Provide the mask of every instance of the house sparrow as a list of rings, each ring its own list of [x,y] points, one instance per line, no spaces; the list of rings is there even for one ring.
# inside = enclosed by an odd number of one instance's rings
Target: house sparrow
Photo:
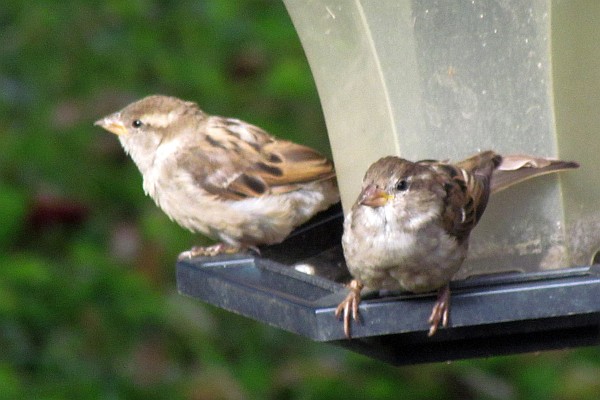
[[[342,243],[347,266],[354,279],[350,283],[350,292],[334,311],[337,317],[343,316],[345,336],[350,338],[350,317],[358,322],[358,308],[362,288],[395,290],[400,289],[416,293],[438,290],[438,297],[429,319],[430,328],[427,336],[434,336],[440,323],[447,327],[450,304],[449,282],[462,264],[467,254],[469,235],[480,219],[486,207],[489,195],[528,178],[566,169],[579,167],[577,163],[518,155],[502,157],[491,151],[486,151],[453,165],[446,162],[428,161],[412,162],[393,156],[383,158],[371,165],[365,174],[361,193],[345,219]]]
[[[339,195],[332,163],[313,149],[271,136],[260,128],[236,119],[208,115],[195,104],[172,97],[153,95],[131,104],[119,111],[99,120],[95,124],[117,135],[125,151],[130,155],[142,174],[144,190],[169,217],[188,230],[201,233],[221,242],[210,247],[196,247],[180,254],[180,258],[231,253],[261,245],[281,242],[296,227],[309,219],[318,212],[339,201]]]

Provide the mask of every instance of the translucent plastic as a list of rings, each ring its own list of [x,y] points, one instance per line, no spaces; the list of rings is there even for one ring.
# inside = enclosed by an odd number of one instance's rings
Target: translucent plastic
[[[571,132],[557,130],[551,56],[551,8],[558,7],[564,15],[570,10],[581,6],[568,1],[520,0],[477,1],[453,0],[312,0],[285,0],[309,60],[317,85],[326,119],[345,210],[349,209],[356,198],[364,172],[371,163],[383,155],[396,154],[412,160],[427,158],[458,160],[481,150],[493,149],[501,153],[525,153],[583,161],[578,148],[571,141]],[[600,217],[595,208],[598,190],[582,192],[586,185],[580,181],[586,170],[539,178],[493,196],[480,224],[472,234],[470,256],[460,275],[505,270],[532,270],[558,268],[587,263],[600,245]],[[598,166],[599,136],[586,136],[587,145],[595,147],[593,163]],[[582,217],[598,220],[599,229],[589,229]],[[575,229],[582,231],[577,239],[571,238]],[[598,80],[588,83],[598,92]],[[564,65],[566,73],[574,66]]]

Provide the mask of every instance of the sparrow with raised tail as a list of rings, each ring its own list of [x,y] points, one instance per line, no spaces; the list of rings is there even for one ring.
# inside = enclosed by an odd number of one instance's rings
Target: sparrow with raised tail
[[[345,334],[349,339],[351,318],[358,322],[360,296],[363,286],[372,289],[405,290],[416,294],[438,290],[438,296],[429,318],[429,336],[434,335],[440,325],[447,327],[450,305],[449,282],[466,258],[470,233],[482,216],[490,194],[529,178],[566,169],[579,167],[577,163],[518,155],[502,157],[491,151],[485,151],[455,164],[428,160],[415,162],[392,156],[380,159],[367,170],[360,195],[345,219],[342,243],[347,266],[353,278],[348,296],[340,303],[335,312],[337,317],[343,317]]]
[[[208,115],[194,103],[167,96],[153,95],[132,103],[121,110],[98,120],[95,124],[117,135],[125,151],[130,155],[142,174],[144,190],[169,217],[183,227],[221,242],[212,246],[193,248],[180,254],[180,258],[236,252],[261,245],[281,242],[296,227],[340,200],[332,163],[313,149],[284,140],[277,139],[258,127],[236,119]]]

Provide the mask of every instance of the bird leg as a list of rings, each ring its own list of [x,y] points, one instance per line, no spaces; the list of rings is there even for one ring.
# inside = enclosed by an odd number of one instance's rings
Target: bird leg
[[[234,246],[223,243],[218,243],[213,245],[204,247],[202,246],[195,246],[190,249],[179,254],[178,260],[188,260],[192,258],[203,256],[206,257],[210,257],[215,256],[221,254],[233,254],[241,251],[243,248],[239,246]]]
[[[436,303],[435,303],[430,316],[428,320],[430,327],[428,334],[428,338],[432,336],[436,333],[441,321],[443,328],[447,327],[450,307],[450,291],[449,284],[439,289]]]
[[[347,296],[337,307],[335,311],[335,315],[339,320],[342,315],[344,323],[344,331],[346,338],[350,339],[351,337],[350,316],[355,322],[360,322],[359,312],[358,307],[361,300],[360,292],[364,286],[359,280],[353,279],[348,285],[350,290]]]

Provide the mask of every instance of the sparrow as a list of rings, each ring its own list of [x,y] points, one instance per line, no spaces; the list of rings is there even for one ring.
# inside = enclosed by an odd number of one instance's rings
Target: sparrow
[[[218,241],[215,245],[204,247],[197,246],[180,254],[180,259],[236,252],[255,248],[259,245],[280,243],[296,227],[340,200],[333,164],[326,158],[311,148],[288,141],[275,138],[260,128],[237,119],[210,115],[201,110],[196,103],[161,95],[152,95],[128,105],[121,110],[98,120],[95,124],[116,135],[124,149],[131,157],[143,176],[143,189],[169,217],[183,227]]]
[[[501,156],[492,151],[485,151],[455,164],[430,160],[413,162],[394,156],[385,157],[372,164],[365,174],[360,195],[345,219],[342,245],[348,269],[354,279],[349,284],[349,293],[336,309],[335,317],[343,317],[345,336],[350,339],[350,318],[359,321],[360,292],[363,288],[397,290],[421,293],[438,290],[438,296],[428,320],[430,325],[428,336],[434,335],[440,326],[447,327],[450,307],[449,281],[461,266],[467,255],[470,232],[482,217],[490,195],[529,178],[561,170],[578,167],[577,163],[519,155]]]

